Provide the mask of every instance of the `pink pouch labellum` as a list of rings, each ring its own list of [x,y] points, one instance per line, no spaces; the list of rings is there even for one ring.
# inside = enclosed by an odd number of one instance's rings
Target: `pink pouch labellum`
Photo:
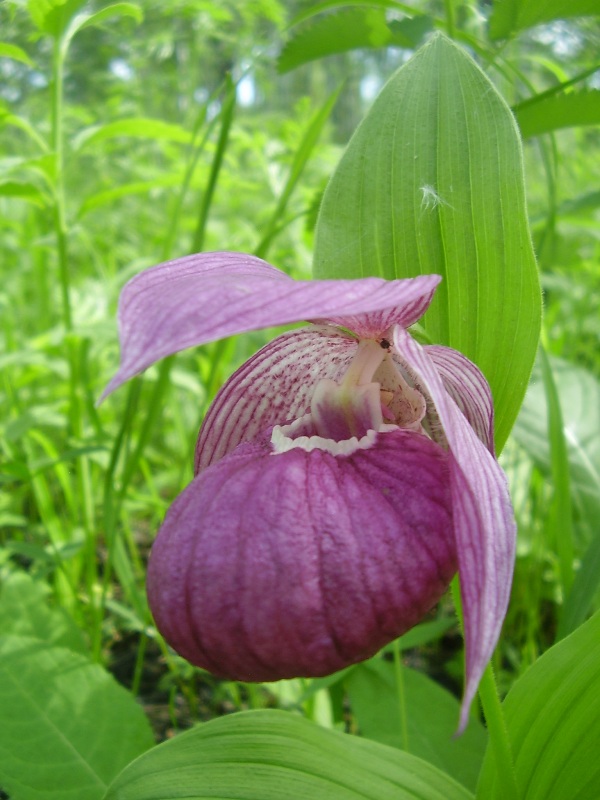
[[[196,477],[171,507],[153,548],[148,573],[148,596],[158,626],[169,643],[188,660],[223,677],[249,681],[269,681],[287,677],[325,675],[370,656],[421,619],[444,592],[456,568],[446,453],[422,434],[397,429],[376,436],[371,447],[340,457],[325,451],[298,448],[274,455],[268,443],[246,443]]]

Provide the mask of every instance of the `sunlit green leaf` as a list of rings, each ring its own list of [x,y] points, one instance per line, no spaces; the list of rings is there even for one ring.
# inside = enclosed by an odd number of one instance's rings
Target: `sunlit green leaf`
[[[0,42],[0,58],[9,58],[13,60],[19,61],[29,66],[33,66],[33,62],[27,53],[21,48],[13,44],[4,42]]]
[[[314,272],[316,277],[361,277],[371,275],[400,278],[436,272],[444,277],[423,323],[432,341],[459,349],[480,366],[491,385],[496,405],[496,440],[500,447],[507,438],[525,391],[537,347],[541,313],[540,290],[526,216],[521,148],[513,115],[488,79],[462,50],[438,34],[390,79],[355,133],[325,193],[316,230]]]
[[[597,756],[600,751],[600,611],[581,628],[545,653],[512,687],[503,705],[506,722],[514,756],[517,781],[523,798],[545,800],[594,800],[600,796],[600,761]],[[477,795],[480,800],[506,800],[497,783],[492,754],[487,751]]]
[[[279,72],[287,72],[307,62],[326,56],[359,48],[379,48],[391,46],[410,48],[418,46],[426,34],[431,31],[433,23],[430,17],[421,15],[392,22],[387,22],[385,10],[373,8],[355,8],[318,18],[291,35],[284,47],[278,61]]]
[[[134,19],[138,23],[142,21],[143,15],[141,8],[136,4],[125,2],[112,4],[94,13],[90,14],[84,13],[76,15],[72,20],[66,31],[62,41],[63,50],[66,50],[73,37],[80,31],[88,27],[99,25],[108,20],[124,17],[129,17]]]
[[[0,786],[15,800],[101,800],[108,784],[124,766],[151,746],[153,739],[147,721],[132,696],[98,665],[71,650],[53,646],[33,637],[7,635],[0,638],[0,705],[2,716],[0,728]]]
[[[191,139],[191,134],[179,125],[158,119],[141,117],[119,120],[99,126],[93,126],[84,130],[74,139],[73,144],[74,149],[78,150],[96,143],[120,137],[131,137],[143,139],[172,141],[183,143],[189,143]]]
[[[600,125],[600,90],[589,90],[551,96],[534,104],[528,103],[521,108],[517,106],[514,111],[523,137],[527,138],[554,130],[569,127],[591,125]]]
[[[22,199],[39,206],[45,205],[45,200],[44,196],[36,185],[28,182],[20,181],[0,181],[0,195]]]
[[[400,679],[403,683],[404,709],[408,752],[434,764],[474,792],[487,741],[486,732],[477,720],[471,719],[464,735],[454,738],[459,714],[459,701],[439,685],[421,673],[403,666]],[[373,659],[353,669],[345,681],[353,713],[357,719],[361,733],[367,738],[400,748],[404,747],[402,709],[393,662]]]
[[[156,189],[173,187],[181,184],[182,178],[179,174],[154,178],[153,180],[136,182],[126,184],[94,194],[86,198],[82,204],[78,214],[79,218],[92,211],[100,207],[113,204],[116,201],[124,197],[128,197],[133,195],[149,193]]]
[[[473,796],[465,789],[431,765],[409,754],[352,736],[326,730],[291,713],[272,711],[256,711],[222,717],[195,728],[157,747],[127,767],[111,786],[104,800],[193,800],[299,800],[304,797],[325,800],[466,800]]]
[[[347,8],[352,6],[371,7],[369,8],[396,10],[404,13],[411,12],[412,8],[406,4],[392,0],[321,0],[323,1],[312,4],[309,7],[299,10],[291,20],[288,26],[293,27],[323,12],[341,8]]]
[[[81,632],[62,608],[51,608],[48,603],[49,588],[45,582],[35,580],[25,573],[17,572],[7,577],[2,583],[0,593],[0,636],[14,635],[35,637],[49,644],[68,648],[77,652],[85,654],[87,649]]]
[[[598,0],[494,0],[492,14],[490,20],[490,38],[493,40],[506,37],[516,32],[536,25],[554,20],[587,15],[600,14]]]
[[[82,5],[84,4],[85,0],[27,0],[27,7],[30,15],[34,23],[38,29],[55,37],[59,37],[67,25],[69,21]]]

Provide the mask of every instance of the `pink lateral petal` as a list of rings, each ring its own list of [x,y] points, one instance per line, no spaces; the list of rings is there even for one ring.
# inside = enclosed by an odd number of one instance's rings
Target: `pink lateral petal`
[[[373,655],[384,645],[418,622],[443,594],[457,568],[445,450],[423,435],[399,429],[378,435],[371,447],[340,458],[326,451],[297,448],[273,455],[268,440],[247,442],[197,476],[171,506],[153,547],[148,568],[148,598],[158,628],[174,649],[190,661],[230,680],[269,681],[292,677],[325,675]]]
[[[240,253],[215,252],[194,255],[161,264],[143,272],[127,283],[121,294],[118,313],[121,345],[121,364],[119,370],[102,394],[102,399],[126,380],[141,372],[157,360],[186,348],[247,331],[306,320],[332,320],[345,326],[354,321],[361,330],[369,329],[369,335],[381,335],[391,319],[408,324],[424,311],[440,278],[436,276],[422,276],[412,279],[388,281],[378,278],[354,280],[297,281],[258,258]]]
[[[480,440],[444,386],[441,376],[429,354],[404,329],[396,328],[393,341],[416,382],[432,400],[445,433],[450,453],[450,475],[454,522],[463,608],[466,657],[466,678],[458,732],[463,731],[468,721],[469,709],[484,670],[497,643],[509,600],[515,554],[516,526],[506,478],[499,464]]]
[[[267,428],[299,418],[308,412],[316,383],[323,378],[337,380],[344,374],[358,346],[357,340],[343,333],[335,327],[311,326],[280,335],[260,350],[239,368],[219,390],[206,415],[199,434],[195,455],[195,474],[222,458],[243,442],[251,440]]]
[[[480,369],[463,354],[451,348],[438,345],[429,346],[425,345],[424,349],[434,363],[446,390],[466,417],[479,438],[495,456],[494,429],[494,411],[492,394],[488,383]]]

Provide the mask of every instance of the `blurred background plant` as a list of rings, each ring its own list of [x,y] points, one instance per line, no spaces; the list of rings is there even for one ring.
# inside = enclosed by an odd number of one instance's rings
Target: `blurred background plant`
[[[0,602],[36,602],[53,611],[44,636],[51,642],[66,625],[83,650],[140,699],[159,739],[195,722],[241,708],[294,707],[326,726],[335,726],[418,751],[420,708],[449,701],[448,730],[455,724],[453,698],[439,700],[440,684],[459,695],[462,670],[462,646],[450,599],[381,659],[321,681],[291,681],[264,687],[221,682],[172,655],[153,627],[144,593],[145,558],[167,506],[191,477],[193,445],[203,413],[223,380],[273,333],[257,333],[187,352],[152,369],[97,408],[95,402],[119,362],[115,318],[118,293],[126,280],[146,266],[204,248],[255,252],[296,277],[310,276],[313,231],[321,195],[346,142],[384,81],[437,28],[467,47],[514,110],[523,134],[531,227],[542,276],[545,303],[544,344],[523,409],[501,459],[509,475],[519,523],[519,548],[512,600],[495,665],[503,692],[555,641],[576,628],[599,604],[600,528],[600,27],[583,2],[572,2],[545,14],[543,4],[437,1],[313,4],[290,0],[191,0],[108,4],[78,0],[6,0],[0,7],[0,314],[6,343],[0,357],[4,392],[1,396]],[[483,730],[475,731],[458,778],[473,785],[483,751]],[[382,697],[402,695],[405,686],[411,691],[402,729],[387,716]],[[9,633],[14,620],[0,612],[0,622]]]

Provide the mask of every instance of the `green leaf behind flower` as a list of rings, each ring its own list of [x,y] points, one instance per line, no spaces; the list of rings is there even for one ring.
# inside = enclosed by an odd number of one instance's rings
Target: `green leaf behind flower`
[[[314,273],[316,278],[381,276],[389,279],[436,273],[444,278],[422,323],[432,341],[456,348],[477,363],[490,382],[496,405],[496,441],[502,447],[517,415],[528,381],[537,348],[541,315],[541,294],[526,214],[521,146],[513,115],[492,84],[464,51],[438,34],[392,77],[355,133],[326,190],[316,230]]]

